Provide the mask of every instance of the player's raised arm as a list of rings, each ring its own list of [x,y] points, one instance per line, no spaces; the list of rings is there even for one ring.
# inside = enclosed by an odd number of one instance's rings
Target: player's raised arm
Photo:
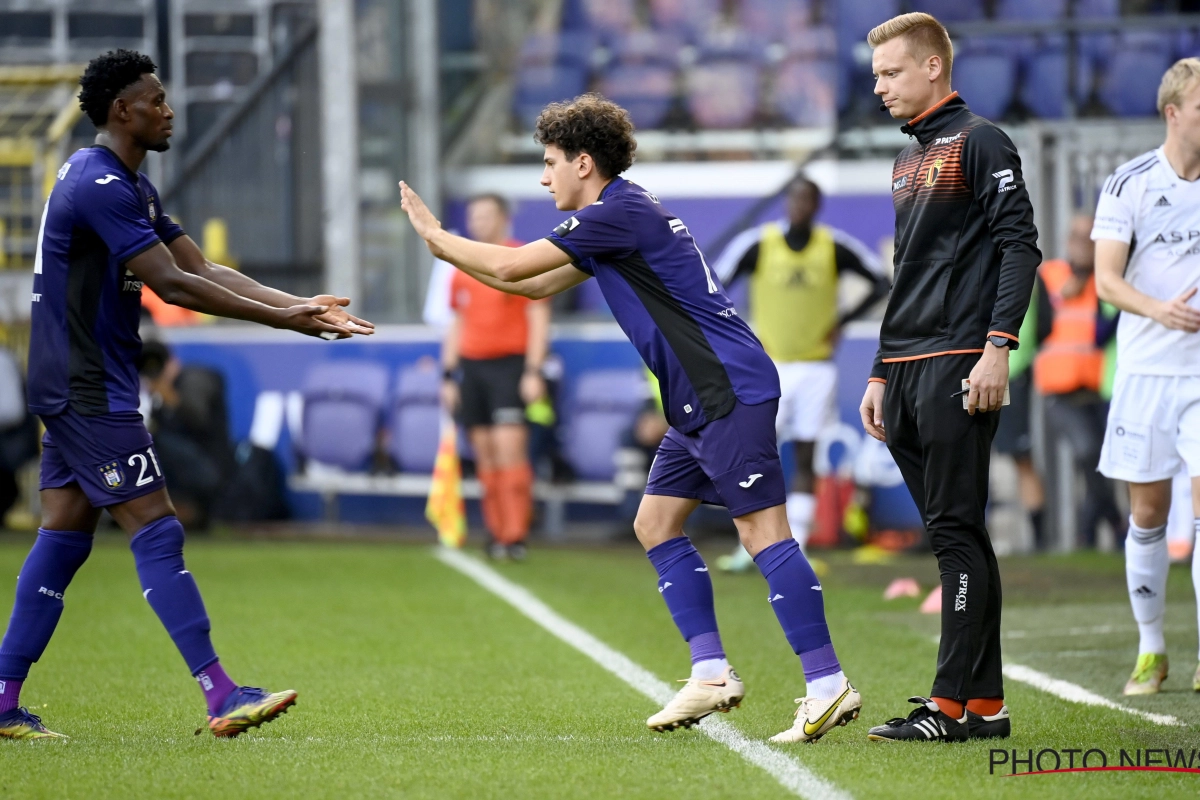
[[[331,333],[339,338],[348,338],[351,334],[343,327],[320,319],[328,310],[327,306],[300,304],[287,308],[277,308],[242,296],[214,282],[180,269],[166,246],[159,242],[126,262],[126,268],[147,285],[166,302],[211,315],[244,320],[280,328],[290,329],[313,337]]]
[[[261,284],[238,271],[209,261],[191,238],[180,231],[178,236],[164,239],[178,267],[185,272],[193,274],[217,284],[242,297],[276,308],[288,308],[300,305],[317,305],[327,307],[327,311],[320,316],[322,320],[342,328],[349,334],[369,335],[374,333],[374,324],[350,314],[345,309],[352,301],[348,298],[325,294],[309,298],[301,298]]]
[[[516,248],[473,241],[447,232],[417,194],[405,182],[400,182],[402,208],[406,211],[415,230],[424,240],[432,253],[494,288],[510,291],[501,284],[509,284],[542,275],[571,263],[570,256],[544,239]],[[588,276],[582,274],[580,282]]]

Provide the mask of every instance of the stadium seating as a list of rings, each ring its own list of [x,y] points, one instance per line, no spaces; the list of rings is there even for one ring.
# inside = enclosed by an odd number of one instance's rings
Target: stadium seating
[[[822,127],[836,124],[837,63],[831,60],[806,60],[794,59],[781,65],[775,84],[775,108],[791,124],[802,127]]]
[[[738,18],[742,26],[753,35],[770,42],[781,42],[790,47],[795,37],[804,35],[808,30],[812,15],[809,2],[805,0],[792,0],[788,2],[779,2],[779,0],[742,0],[738,8]]]
[[[982,20],[986,14],[982,0],[915,0],[909,4],[910,10],[928,13],[945,23]]]
[[[637,369],[603,369],[585,373],[576,381],[570,415],[566,420],[563,433],[564,455],[579,477],[585,480],[612,480],[615,473],[613,457],[620,445],[624,435],[631,427],[646,398],[646,381],[643,372]]]
[[[389,414],[387,451],[401,472],[430,473],[435,461],[441,427],[440,393],[441,375],[437,365],[431,362],[420,362],[398,371]]]
[[[976,53],[963,55],[955,60],[953,71],[954,86],[975,113],[988,119],[995,120],[1002,118],[1012,103],[1016,86],[1016,65],[1013,58],[1002,54]]]
[[[381,414],[387,392],[388,370],[374,361],[358,360],[342,360],[317,363],[306,374],[303,391],[304,407],[300,449],[307,458],[350,471],[361,471],[368,467],[375,450]]]
[[[649,0],[650,19],[656,28],[684,33],[692,37],[699,37],[713,29],[721,14],[721,0]]]
[[[760,69],[755,65],[735,61],[719,62],[697,65],[687,74],[687,102],[688,108],[696,122],[701,128],[740,128],[750,124],[758,107]]]
[[[653,64],[664,66],[673,66],[677,64],[683,42],[678,33],[658,31],[647,29],[641,29],[632,32],[610,43],[610,49],[613,60],[622,65]]]
[[[633,26],[636,19],[634,0],[581,0],[581,4],[583,15],[591,29],[608,36],[619,34],[629,31]]]
[[[996,18],[1007,20],[1036,21],[1045,21],[1061,19],[1066,16],[1067,6],[1067,0],[999,0],[996,9]]]
[[[1147,46],[1128,49],[1123,45],[1114,53],[1099,91],[1099,98],[1109,110],[1119,116],[1148,116],[1156,114],[1156,103],[1157,89],[1163,74],[1171,62],[1170,50],[1164,44],[1161,49]]]
[[[638,128],[655,128],[661,125],[672,105],[676,92],[676,72],[673,68],[651,65],[616,66],[606,73],[600,83],[600,91],[607,97],[627,109]]]
[[[588,77],[587,69],[576,66],[555,64],[551,65],[523,67],[519,69],[514,103],[518,118],[527,128],[532,128],[537,116],[548,103],[574,98],[587,89]]]
[[[1068,54],[1060,49],[1036,53],[1026,61],[1024,80],[1020,92],[1020,98],[1025,107],[1038,117],[1050,119],[1061,118],[1066,114],[1070,80]],[[1079,105],[1086,101],[1091,81],[1090,60],[1080,58],[1076,64],[1075,99]]]

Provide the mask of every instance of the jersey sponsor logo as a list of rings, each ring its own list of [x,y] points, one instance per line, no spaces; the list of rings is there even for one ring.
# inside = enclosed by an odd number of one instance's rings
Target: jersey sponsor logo
[[[905,175],[893,181],[892,188],[893,192],[897,191],[906,187],[908,182],[908,177],[909,176]]]
[[[123,282],[122,292],[131,292],[141,293],[143,286],[143,282],[137,279],[135,275],[130,271],[126,270]]]
[[[758,479],[764,476],[758,472],[749,476],[745,481],[739,482],[739,486],[743,488],[749,489]]]
[[[57,173],[57,179],[60,181],[64,179],[68,173],[72,165],[70,162],[66,162],[60,169]]]
[[[967,603],[968,575],[965,573],[960,573],[959,578],[959,586],[956,594],[954,610],[957,612],[965,611]]]
[[[1167,198],[1163,194],[1154,205],[1156,207],[1170,207],[1171,205]]]
[[[555,235],[564,236],[566,235],[575,229],[581,224],[576,216],[572,216],[554,229]]]
[[[952,143],[960,139],[964,132],[960,131],[959,133],[949,137],[940,137],[935,140],[935,145],[943,145]]]
[[[111,489],[117,489],[122,487],[125,483],[125,476],[117,461],[112,461],[98,468],[106,486]]]
[[[945,162],[943,158],[937,158],[927,171],[925,179],[925,185],[929,187],[933,186]]]
[[[102,178],[95,179],[95,183],[102,185],[106,185],[114,181],[119,181],[120,179],[117,175],[107,174]]]
[[[1168,255],[1176,257],[1180,256],[1200,254],[1200,230],[1189,230],[1187,231],[1169,231],[1161,232],[1152,240],[1152,244],[1163,244],[1168,245],[1185,244],[1185,247],[1168,249]]]
[[[1003,193],[1016,188],[1013,172],[1010,168],[994,173],[992,177],[1000,179],[997,190],[998,193]]]

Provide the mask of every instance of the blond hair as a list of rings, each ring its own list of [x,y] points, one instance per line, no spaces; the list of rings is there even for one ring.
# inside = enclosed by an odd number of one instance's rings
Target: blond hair
[[[1157,97],[1157,108],[1160,116],[1164,114],[1164,110],[1167,105],[1174,105],[1178,107],[1183,101],[1183,97],[1195,84],[1200,78],[1200,58],[1191,57],[1178,60],[1165,73],[1160,84]]]
[[[906,37],[909,53],[919,60],[932,55],[938,55],[942,61],[945,80],[950,81],[953,59],[953,47],[948,33],[943,25],[931,15],[921,12],[914,12],[897,16],[873,28],[868,34],[867,41],[871,48],[875,48],[890,40],[900,37]]]

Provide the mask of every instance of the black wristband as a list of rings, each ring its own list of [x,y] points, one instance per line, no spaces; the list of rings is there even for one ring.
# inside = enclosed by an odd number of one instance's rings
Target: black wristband
[[[442,375],[442,379],[445,381],[457,381],[457,369],[444,369]]]

